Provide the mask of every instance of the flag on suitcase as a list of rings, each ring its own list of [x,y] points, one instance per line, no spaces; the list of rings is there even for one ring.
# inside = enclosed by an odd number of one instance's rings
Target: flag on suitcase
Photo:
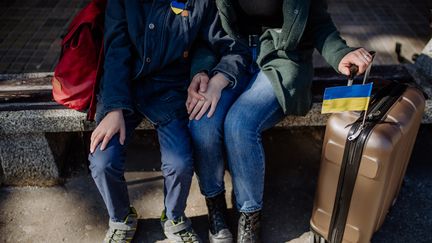
[[[327,88],[325,89],[321,113],[333,113],[347,111],[358,111],[367,110],[371,94],[373,82],[368,84],[347,86],[342,86]]]

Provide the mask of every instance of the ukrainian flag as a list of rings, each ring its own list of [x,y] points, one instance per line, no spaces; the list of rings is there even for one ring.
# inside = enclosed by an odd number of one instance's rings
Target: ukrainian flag
[[[186,7],[185,3],[181,2],[173,1],[171,3],[171,8],[173,12],[177,15],[184,11],[185,7]]]
[[[321,113],[333,113],[347,111],[358,111],[367,110],[371,94],[372,88],[372,83],[362,85],[342,86],[336,87],[326,88],[324,94],[322,109]]]

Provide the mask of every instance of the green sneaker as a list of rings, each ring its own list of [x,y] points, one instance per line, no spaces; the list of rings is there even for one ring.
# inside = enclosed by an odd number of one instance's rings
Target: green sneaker
[[[114,222],[110,220],[109,223],[109,228],[106,234],[104,241],[104,243],[130,243],[132,240],[136,231],[137,225],[137,221],[138,216],[136,211],[134,207],[130,207],[130,212],[124,221],[125,222]]]
[[[189,219],[185,217],[181,217],[180,219],[175,221],[173,220],[169,220],[166,216],[163,210],[161,218],[161,222],[165,235],[170,242],[175,243],[200,243],[202,242],[199,237],[194,231],[192,227]]]

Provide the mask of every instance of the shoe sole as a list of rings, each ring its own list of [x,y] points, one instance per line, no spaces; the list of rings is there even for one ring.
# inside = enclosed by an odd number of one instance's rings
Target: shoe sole
[[[215,238],[215,236],[211,234],[210,230],[209,232],[209,242],[212,243],[234,243],[234,241],[232,235],[228,236],[224,237],[226,238],[221,239]]]

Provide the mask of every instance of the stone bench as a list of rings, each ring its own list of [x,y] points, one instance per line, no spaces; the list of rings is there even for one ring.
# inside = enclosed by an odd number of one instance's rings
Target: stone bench
[[[77,138],[77,134],[90,131],[95,127],[94,122],[86,121],[86,114],[68,109],[53,102],[51,97],[50,72],[41,74],[13,75],[0,75],[0,182],[9,185],[39,185],[48,186],[57,184],[62,182],[62,169],[68,161],[64,154],[69,147],[80,146],[80,150],[85,154],[86,147],[79,144],[86,143],[81,135]],[[329,116],[320,114],[323,90],[326,87],[346,84],[346,78],[335,74],[332,69],[317,69],[313,84],[314,103],[310,112],[303,117],[288,116],[275,127],[284,128],[303,126],[324,126]],[[417,76],[415,69],[411,67],[393,66],[374,68],[371,80],[384,78],[402,81],[411,81],[413,72]],[[432,102],[428,100],[425,114],[422,123],[427,124],[432,124]],[[419,78],[421,84],[429,95],[432,95],[429,83],[422,78]],[[144,120],[137,129],[145,130],[154,129],[149,122]],[[59,136],[54,136],[51,134],[62,134]]]

